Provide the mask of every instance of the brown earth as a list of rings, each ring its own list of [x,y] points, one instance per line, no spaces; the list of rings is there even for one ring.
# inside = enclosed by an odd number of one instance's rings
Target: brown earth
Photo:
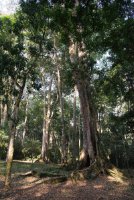
[[[118,181],[114,178],[110,176],[104,176],[100,175],[99,177],[94,180],[77,182],[67,181],[62,183],[54,184],[45,184],[43,183],[43,179],[41,179],[34,177],[17,178],[17,177],[12,180],[12,186],[9,190],[5,190],[4,187],[4,177],[0,177],[0,199],[7,200],[62,200],[119,200],[134,200],[134,180],[130,179],[125,181]]]

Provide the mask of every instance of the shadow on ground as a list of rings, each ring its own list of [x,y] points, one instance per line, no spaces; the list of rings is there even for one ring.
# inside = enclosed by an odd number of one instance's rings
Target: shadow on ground
[[[63,183],[55,184],[45,184],[43,183],[43,179],[38,179],[34,177],[30,177],[18,179],[19,180],[15,179],[14,178],[12,188],[9,190],[5,191],[3,187],[3,180],[1,180],[0,189],[0,199],[9,200],[24,200],[22,199],[28,200],[32,199],[33,200],[83,200],[116,200],[133,200],[134,198],[134,191],[133,184],[134,180],[125,181],[121,183],[116,181],[113,177],[107,176],[100,176],[96,179],[91,181],[85,181],[77,182],[68,181]]]

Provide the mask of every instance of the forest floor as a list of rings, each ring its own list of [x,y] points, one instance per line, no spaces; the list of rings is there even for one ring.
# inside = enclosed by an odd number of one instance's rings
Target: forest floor
[[[58,173],[62,174],[67,175],[69,172],[57,165],[45,165],[41,163],[37,164],[26,163],[20,162],[14,162],[13,166],[13,170],[12,185],[10,189],[6,190],[4,187],[5,164],[6,163],[0,162],[0,200],[24,200],[22,199],[29,200],[119,200],[134,200],[134,176],[124,179],[120,178],[122,177],[101,175],[96,178],[97,179],[85,181],[77,181],[77,182],[69,180],[63,183],[49,184],[44,183],[45,178],[41,178],[32,176],[28,177],[23,177],[19,175],[32,169],[40,170]],[[131,170],[132,175],[134,171]]]

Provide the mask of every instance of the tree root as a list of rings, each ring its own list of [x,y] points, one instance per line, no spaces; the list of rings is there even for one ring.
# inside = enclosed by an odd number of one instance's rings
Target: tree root
[[[21,177],[26,177],[33,176],[37,176],[38,172],[37,174],[37,171],[33,170],[31,171],[29,171],[25,173],[18,175]]]
[[[68,180],[68,177],[66,176],[64,176],[57,174],[45,172],[40,172],[40,173],[34,170],[27,172],[23,174],[18,175],[21,177],[27,177],[34,176],[40,178],[44,178],[43,181],[45,183],[53,183],[51,184],[63,182]]]
[[[124,180],[124,177],[121,171],[122,170],[120,170],[110,163],[109,162],[105,162],[102,160],[98,159],[94,162],[88,167],[81,169],[74,170],[69,176],[64,176],[59,174],[47,172],[39,172],[35,170],[30,171],[23,174],[18,175],[22,177],[34,176],[39,178],[43,178],[43,182],[46,183],[53,183],[51,184],[63,182],[69,180],[73,181],[73,182],[86,180],[90,179],[94,179],[100,174],[104,174],[109,175],[115,178],[120,182]]]
[[[20,175],[21,177],[34,176],[39,178],[43,178],[44,179],[43,182],[46,183],[54,183],[63,182],[69,180],[76,181],[74,182],[79,181],[91,179],[95,179],[99,174],[107,174],[111,173],[110,168],[114,166],[113,165],[100,161],[100,159],[97,159],[97,160],[90,165],[91,166],[78,170],[80,169],[75,170],[68,176],[64,176],[59,174],[47,172],[39,172],[35,170],[30,171],[26,173]]]
[[[99,162],[97,161],[96,161],[93,163],[88,167],[81,170],[76,170],[72,172],[70,177],[72,181],[84,180],[89,179],[93,179],[97,177],[100,173],[103,173],[103,170]]]

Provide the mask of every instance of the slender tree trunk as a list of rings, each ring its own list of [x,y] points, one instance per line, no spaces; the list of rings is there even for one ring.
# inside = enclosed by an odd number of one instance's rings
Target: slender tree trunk
[[[2,127],[3,114],[3,106],[2,99],[0,99],[0,127]]]
[[[76,136],[77,138],[76,131],[76,97],[77,91],[77,87],[75,84],[74,91],[74,95],[73,110],[73,133],[72,138],[73,150],[72,154],[73,152],[73,160],[76,161],[77,151],[77,140]]]
[[[14,143],[16,128],[16,126],[13,121],[8,122],[11,124],[9,124],[10,132],[10,137],[8,147],[7,157],[6,162],[7,162],[6,166],[6,170],[5,185],[6,187],[10,186],[11,176],[11,170],[13,158],[14,150]]]
[[[64,104],[62,93],[62,89],[61,78],[59,66],[57,66],[57,71],[58,85],[58,89],[59,97],[60,105],[61,121],[61,134],[62,132],[61,139],[61,150],[62,148],[61,152],[62,156],[61,154],[62,158],[61,158],[62,160],[61,161],[62,163],[66,163],[67,161],[67,150],[66,137],[65,132],[64,117],[64,110],[63,106],[64,108],[63,104]]]
[[[70,122],[70,120],[72,116],[71,113],[69,119],[68,124],[68,128],[69,126],[68,133],[68,154],[70,159],[72,160],[73,158],[73,147],[72,134],[72,126]]]
[[[7,104],[6,103],[2,103],[2,102],[1,100],[0,107],[0,125],[2,128],[7,120]]]
[[[49,83],[48,97],[47,102],[47,107],[46,104],[46,93],[44,88],[44,113],[43,128],[42,144],[42,146],[41,157],[43,161],[48,161],[47,153],[48,149],[49,141],[49,129],[52,115],[51,117],[51,92],[52,86],[53,76],[52,76]]]
[[[22,146],[24,143],[25,137],[28,130],[28,107],[29,103],[28,98],[27,96],[26,101],[25,114],[24,127],[24,128],[22,136]]]
[[[25,85],[26,79],[24,79],[23,82],[22,87],[21,85],[19,93],[17,97],[15,97],[15,101],[13,105],[12,113],[10,113],[9,126],[9,140],[7,156],[6,163],[7,163],[6,166],[6,171],[5,182],[5,186],[8,187],[10,186],[11,178],[11,170],[13,158],[14,150],[14,142],[16,130],[16,128],[18,121],[18,113],[19,107],[23,93],[23,92]]]
[[[41,157],[42,160],[45,161],[45,142],[46,138],[45,140],[46,126],[46,96],[45,81],[45,74],[43,74],[44,78],[43,76],[44,88],[44,111],[43,109],[44,113],[43,124],[43,129],[42,142]]]
[[[80,153],[83,147],[83,136],[81,128],[81,114],[79,114],[79,120],[78,125],[79,139],[79,161],[80,159]]]

